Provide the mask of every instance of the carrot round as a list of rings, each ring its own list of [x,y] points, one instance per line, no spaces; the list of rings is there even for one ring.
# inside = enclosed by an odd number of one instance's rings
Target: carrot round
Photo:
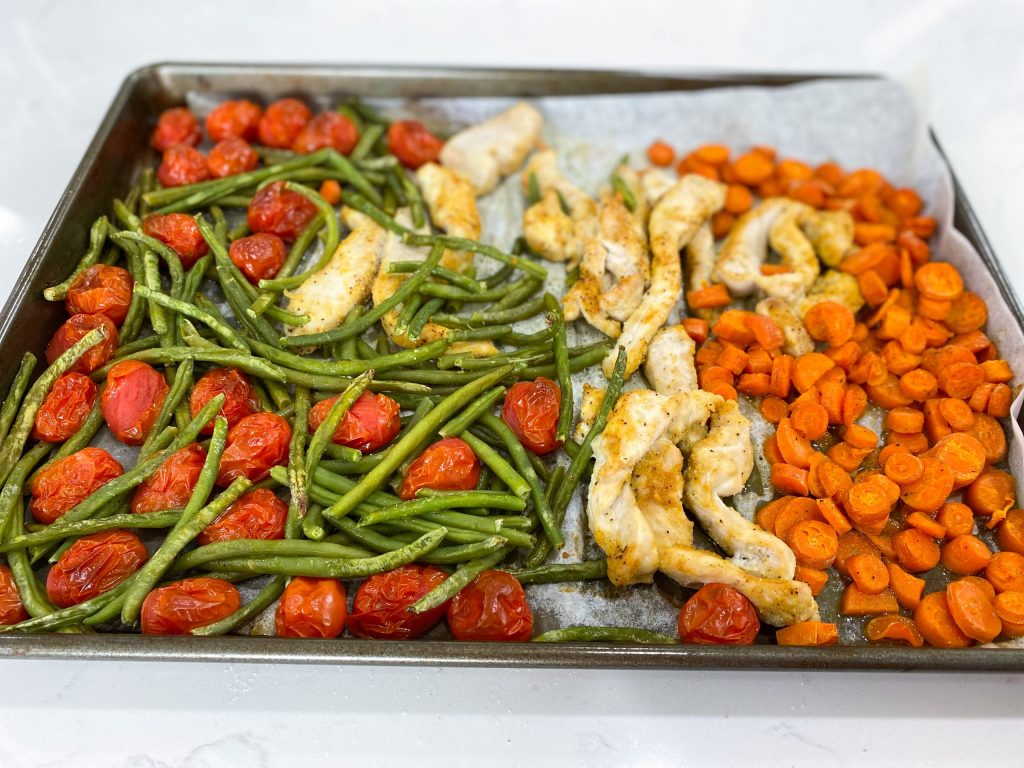
[[[922,358],[920,354],[909,351],[898,341],[893,340],[886,343],[882,349],[882,358],[888,370],[897,376],[901,376],[920,366]]]
[[[341,202],[342,196],[340,184],[335,179],[328,179],[323,181],[320,187],[319,193],[330,205],[335,206]]]
[[[732,228],[735,223],[735,216],[725,211],[718,211],[713,215],[711,220],[712,228],[712,232],[715,239],[720,239],[726,236]]]
[[[823,406],[807,401],[794,404],[790,414],[790,420],[794,429],[801,435],[809,440],[817,440],[824,436],[828,430],[829,416],[826,410]]]
[[[997,552],[992,557],[985,570],[985,577],[993,586],[997,592],[1012,591],[1024,591],[1024,555],[1013,552]]]
[[[776,633],[776,643],[781,646],[829,646],[838,643],[839,639],[838,630],[835,624],[816,621],[807,621],[780,628]]]
[[[797,431],[790,418],[784,418],[779,421],[776,433],[776,440],[780,452],[787,462],[797,467],[806,468],[810,466],[811,459],[815,452],[809,440]]]
[[[980,363],[986,382],[999,383],[1009,383],[1013,378],[1013,372],[1006,360],[999,359],[993,359]]]
[[[946,538],[946,530],[944,526],[936,520],[924,513],[915,511],[906,516],[906,523],[931,538],[940,540]]]
[[[924,369],[914,369],[900,376],[898,383],[900,391],[908,398],[915,401],[922,402],[936,395],[939,390],[939,383],[936,377]]]
[[[866,450],[874,449],[877,443],[878,438],[877,434],[868,428],[858,424],[850,424],[843,429],[842,434],[843,440],[854,448]]]
[[[970,582],[960,580],[949,583],[946,593],[949,610],[955,623],[965,635],[979,642],[985,643],[990,642],[998,636],[1002,629],[1002,623],[991,603],[979,587]]]
[[[858,531],[851,531],[839,536],[837,554],[834,563],[835,569],[846,579],[852,578],[846,564],[851,557],[862,554],[879,555],[879,549],[862,533]]]
[[[770,392],[773,396],[784,398],[789,396],[791,384],[791,369],[793,361],[792,357],[788,355],[777,355],[772,362]]]
[[[971,639],[960,630],[951,613],[945,592],[935,592],[923,597],[914,610],[913,618],[918,629],[929,645],[941,648],[959,648],[968,647],[971,643]]]
[[[938,398],[930,398],[923,403],[924,425],[924,432],[929,441],[935,442],[952,433],[953,430],[942,414],[940,406],[942,400]]]
[[[845,442],[841,442],[833,445],[826,452],[828,457],[839,466],[848,472],[853,472],[857,470],[862,462],[872,452],[867,449],[857,449]]]
[[[1004,418],[1010,415],[1010,410],[1013,397],[1012,391],[1008,385],[1004,383],[996,383],[992,388],[986,408],[986,414],[991,417],[996,418]]]
[[[932,458],[923,458],[924,468],[924,473],[921,479],[903,488],[901,496],[903,503],[914,510],[929,512],[937,510],[948,498],[953,489],[954,479],[953,473],[940,462]]]
[[[822,353],[812,352],[802,355],[795,359],[792,366],[791,375],[792,382],[799,392],[806,392],[826,373],[835,366],[834,362]]]
[[[656,140],[649,145],[646,151],[648,159],[652,165],[663,167],[667,167],[672,165],[675,159],[675,149],[669,144],[660,140]]]
[[[725,200],[724,209],[730,213],[737,215],[743,214],[751,208],[753,204],[753,195],[747,187],[740,184],[730,184],[727,190]]]
[[[909,485],[921,479],[924,474],[924,465],[922,460],[912,454],[904,452],[896,452],[889,455],[884,464],[884,471],[886,476],[901,486]]]
[[[924,426],[924,414],[915,408],[906,406],[902,406],[893,409],[886,414],[885,425],[887,429],[899,432],[919,432],[923,430]]]
[[[704,162],[715,167],[720,167],[728,162],[730,151],[727,146],[719,144],[707,144],[699,147],[692,152],[694,156]]]
[[[939,460],[954,476],[954,489],[969,485],[979,476],[986,466],[986,450],[976,438],[966,432],[957,432],[942,438],[927,452],[927,456]]]
[[[838,538],[833,528],[826,523],[818,520],[804,520],[797,523],[790,528],[785,537],[785,541],[792,550],[798,562],[810,568],[823,569],[828,568],[834,561],[838,547]]]
[[[771,477],[771,483],[775,488],[784,493],[802,496],[807,496],[809,492],[808,485],[808,473],[807,469],[784,463],[772,464]]]
[[[989,467],[981,473],[967,488],[964,494],[964,501],[973,510],[976,515],[989,516],[1000,510],[1004,510],[1012,507],[1015,501],[1015,485],[1014,478],[1007,472]]]
[[[888,589],[876,594],[869,594],[864,592],[855,584],[848,584],[841,595],[839,611],[843,616],[869,616],[890,613],[897,613],[899,609],[898,603],[892,591]]]
[[[991,583],[979,576],[973,575],[968,575],[960,577],[959,581],[973,584],[979,588],[984,594],[986,599],[990,602],[994,601],[997,593]]]
[[[915,273],[915,286],[922,295],[931,299],[953,301],[963,293],[964,287],[962,278],[956,268],[946,262],[930,262],[921,266]]]
[[[791,496],[789,503],[780,509],[775,519],[773,533],[781,539],[785,540],[791,529],[800,522],[814,520],[821,521],[822,517],[814,500],[797,496]]]
[[[720,380],[715,380],[701,385],[701,388],[710,393],[720,395],[723,399],[736,401],[738,397],[737,389],[728,382]]]
[[[1024,636],[1024,592],[1012,591],[1008,591],[997,594],[993,602],[993,607],[1002,624],[1002,633],[1007,637],[1012,638]]]
[[[908,618],[895,614],[886,614],[874,617],[867,622],[864,629],[865,637],[869,642],[892,641],[905,643],[916,648],[923,646],[924,640],[914,623]]]
[[[762,399],[759,406],[759,410],[763,418],[767,421],[773,424],[778,424],[781,420],[789,415],[789,407],[787,403],[779,397],[769,396]]]
[[[853,334],[855,319],[849,308],[834,301],[821,301],[810,308],[804,318],[804,324],[810,336],[817,341],[826,341],[830,347],[837,347],[849,341]]]
[[[892,446],[915,455],[923,454],[927,450],[929,446],[927,438],[919,432],[915,433],[907,433],[891,431],[886,438],[887,447]]]
[[[974,413],[966,402],[960,399],[954,398],[944,398],[938,403],[939,412],[951,428],[958,431],[964,431],[968,430],[973,426],[975,419]]]
[[[986,324],[988,317],[987,306],[983,299],[971,291],[965,291],[952,301],[949,313],[944,321],[951,331],[958,334],[980,329]]]
[[[901,566],[911,573],[919,573],[927,571],[934,567],[940,560],[940,549],[933,539],[914,528],[909,528],[895,534],[892,539],[897,558]]]
[[[731,167],[740,182],[749,186],[756,186],[770,178],[774,171],[774,164],[772,160],[760,152],[752,151],[738,157]]]
[[[959,575],[973,575],[979,573],[988,565],[992,558],[992,554],[987,545],[979,538],[970,534],[965,534],[954,537],[943,545],[941,555],[941,562],[950,571]]]
[[[794,580],[801,581],[807,584],[810,588],[813,596],[817,596],[824,588],[827,584],[829,579],[829,571],[807,567],[798,563],[795,568],[794,576]]]
[[[958,502],[947,502],[939,508],[936,519],[946,530],[946,537],[950,539],[963,535],[969,534],[973,531],[974,523],[974,516],[972,510],[965,504]]]
[[[867,382],[866,391],[871,401],[880,407],[887,410],[902,406],[909,406],[914,402],[914,398],[905,394],[901,386],[901,380],[892,374],[888,374],[882,382],[877,384]]]
[[[879,594],[889,586],[889,573],[880,557],[869,554],[853,555],[846,560],[846,566],[854,583],[866,594]]]
[[[996,540],[1000,549],[1024,554],[1024,510],[1016,509],[1010,511],[997,529]]]
[[[771,533],[775,534],[775,522],[779,514],[788,504],[793,497],[788,496],[783,496],[766,503],[760,506],[755,513],[754,522],[763,529]]]
[[[913,610],[919,604],[925,585],[925,581],[909,573],[896,563],[889,561],[886,565],[889,576],[889,584],[900,606],[908,610]]]
[[[936,385],[950,397],[966,399],[985,381],[984,371],[976,362],[957,362],[940,370],[935,374]]]
[[[723,284],[712,284],[696,290],[687,291],[686,296],[687,305],[692,309],[709,309],[729,306],[732,300],[727,287]]]
[[[1007,440],[1002,426],[995,418],[983,413],[975,413],[974,423],[966,432],[977,439],[985,449],[987,461],[991,464],[1002,460],[1007,453]]]
[[[840,536],[847,533],[852,530],[852,526],[845,514],[841,511],[836,503],[830,498],[818,498],[816,502],[820,514],[824,519],[836,532]]]
[[[847,472],[827,457],[823,457],[818,467],[819,480],[826,496],[833,497],[846,492],[852,486],[852,480]]]

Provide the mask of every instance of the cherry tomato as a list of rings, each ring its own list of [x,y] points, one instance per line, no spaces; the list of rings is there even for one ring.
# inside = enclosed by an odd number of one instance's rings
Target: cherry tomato
[[[244,417],[228,433],[227,444],[221,460],[217,484],[225,488],[237,477],[244,476],[255,483],[267,476],[272,467],[286,464],[292,432],[288,421],[275,413],[261,412]]]
[[[212,110],[205,119],[205,128],[210,139],[216,142],[229,138],[240,138],[251,142],[257,138],[259,121],[262,114],[262,109],[258,104],[246,99],[224,101]]]
[[[511,387],[505,397],[502,412],[503,419],[527,449],[538,455],[546,455],[557,449],[560,444],[555,435],[559,415],[560,389],[556,383],[546,378],[540,377],[532,382],[519,382]]]
[[[73,543],[50,569],[46,583],[48,598],[59,607],[68,607],[98,596],[118,585],[136,571],[148,558],[147,548],[134,533],[122,530],[114,530],[85,535]]]
[[[480,463],[470,446],[460,438],[450,437],[438,441],[431,445],[411,463],[402,480],[398,494],[404,500],[415,498],[417,491],[423,488],[438,490],[471,490],[475,488],[480,476]]]
[[[88,374],[101,367],[111,358],[117,347],[118,341],[118,329],[109,318],[103,315],[94,315],[78,314],[71,317],[55,332],[46,349],[46,361],[51,364],[66,351],[90,332],[100,326],[104,326],[106,330],[106,337],[85,352],[69,370],[84,374]]]
[[[359,132],[355,125],[348,119],[342,115],[335,112],[323,112],[314,117],[302,130],[295,139],[292,145],[293,151],[304,154],[308,154],[322,148],[333,148],[346,156],[354,149],[359,139]]]
[[[253,170],[258,165],[259,157],[245,139],[231,137],[220,141],[211,149],[207,157],[207,166],[210,176],[214,178],[222,178]]]
[[[86,447],[41,469],[32,480],[30,511],[35,520],[44,524],[50,524],[109,481],[124,474],[122,465],[108,453],[100,448]]]
[[[318,211],[312,203],[302,195],[285,188],[285,182],[279,181],[269,184],[256,192],[249,206],[247,214],[250,229],[254,232],[264,232],[276,235],[287,241],[293,241],[316,215]]]
[[[229,430],[245,417],[257,412],[259,408],[259,404],[248,378],[237,369],[215,368],[201,377],[194,387],[190,396],[190,412],[193,419],[207,403],[219,394],[225,394],[225,401],[219,413],[227,420]],[[214,418],[202,428],[201,434],[213,434]]]
[[[286,588],[280,599],[275,617],[276,634],[280,637],[303,638],[334,638],[341,634],[344,628],[347,615],[346,593],[343,585],[335,578],[322,578],[294,577]]]
[[[278,272],[287,258],[287,247],[282,239],[276,235],[262,232],[237,239],[231,243],[229,250],[230,259],[243,273],[251,284],[258,284],[260,280],[273,278]]]
[[[284,538],[288,507],[271,490],[259,488],[245,493],[199,535],[198,542],[203,545],[215,542],[239,539],[254,539],[271,540]]]
[[[197,119],[186,107],[175,107],[163,111],[151,136],[150,143],[153,148],[160,152],[164,152],[171,147],[177,145],[197,146],[202,138],[202,132]]]
[[[130,511],[137,514],[184,507],[191,497],[206,459],[206,450],[197,443],[191,443],[173,454],[136,488],[130,503]]]
[[[125,320],[132,299],[133,279],[128,271],[120,267],[97,264],[86,269],[75,278],[67,292],[65,306],[69,315],[82,314],[103,314],[118,326]]]
[[[59,377],[54,383],[37,412],[32,435],[35,439],[47,442],[64,442],[78,431],[88,416],[95,402],[98,392],[97,385],[85,375],[73,371]]]
[[[430,132],[422,123],[413,120],[395,121],[389,126],[387,134],[388,147],[404,166],[415,169],[429,162],[436,162],[444,143]]]
[[[208,252],[208,245],[192,216],[181,213],[171,213],[169,214],[153,214],[146,217],[143,223],[144,233],[164,243],[177,253],[184,269],[190,269],[196,261]]]
[[[29,618],[20,597],[10,569],[6,565],[0,564],[0,625],[11,625]]]
[[[234,613],[241,605],[240,593],[232,584],[219,578],[197,577],[182,580],[151,591],[143,602],[141,614],[141,626],[143,634],[174,635],[185,635],[194,629],[212,624]]]
[[[157,417],[168,392],[168,386],[164,376],[147,364],[132,360],[126,360],[115,364],[110,370],[101,397],[101,410],[107,426],[117,439],[129,445],[141,445],[145,440]]]
[[[387,396],[368,392],[364,392],[359,396],[346,413],[332,437],[332,442],[366,452],[375,451],[391,442],[401,429],[399,404]],[[326,418],[337,398],[336,396],[319,402],[309,411],[309,427],[312,434]]]
[[[516,578],[504,571],[488,570],[479,575],[450,601],[447,611],[447,621],[453,636],[460,641],[491,641],[524,642],[531,640],[533,626],[533,616],[521,584]]]
[[[348,618],[348,629],[351,634],[363,638],[390,639],[400,640],[416,638],[424,634],[440,621],[446,610],[446,604],[421,614],[414,614],[406,609],[447,578],[447,574],[435,567],[416,564],[402,566],[389,572],[373,575],[361,584],[354,599],[353,609]]]
[[[258,132],[259,142],[268,147],[290,149],[296,138],[312,117],[312,111],[302,102],[293,98],[285,98],[276,101],[269,105],[258,122]]]
[[[205,156],[199,151],[188,145],[180,144],[171,147],[164,151],[162,161],[157,172],[157,178],[164,187],[174,187],[188,185],[200,182],[209,178],[209,172]]]
[[[736,590],[723,584],[712,583],[704,586],[687,601],[679,615],[678,626],[681,640],[686,643],[741,645],[752,644],[761,627],[753,606],[749,600]]]

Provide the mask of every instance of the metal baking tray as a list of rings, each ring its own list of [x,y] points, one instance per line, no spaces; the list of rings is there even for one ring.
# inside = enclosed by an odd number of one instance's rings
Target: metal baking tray
[[[741,74],[737,73],[653,74],[620,72],[391,67],[166,63],[144,67],[127,76],[27,261],[0,316],[0,393],[8,387],[22,353],[29,349],[41,357],[49,337],[65,318],[62,305],[42,300],[42,289],[63,279],[78,257],[91,224],[151,158],[147,142],[153,118],[162,109],[184,102],[186,94],[199,92],[255,96],[267,101],[282,95],[391,97],[464,96],[534,96],[683,91],[746,85],[776,87],[827,77],[813,74]],[[564,644],[502,644],[435,641],[300,640],[241,636],[208,638],[143,636],[135,634],[87,634],[83,635],[0,635],[0,656],[25,658],[423,665],[612,668],[772,668],[803,669],[1024,671],[1024,649],[943,649],[858,646],[803,648],[769,646],[660,646]],[[1024,329],[1024,313],[954,174],[956,227],[975,246],[997,283],[1018,324]]]

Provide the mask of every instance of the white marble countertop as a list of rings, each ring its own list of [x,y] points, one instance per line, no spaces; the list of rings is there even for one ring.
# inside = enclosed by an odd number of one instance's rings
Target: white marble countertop
[[[209,768],[425,764],[641,766],[712,765],[1022,765],[1019,730],[1024,720],[1024,675],[746,672],[623,672],[20,661],[0,662],[0,766],[11,767]],[[380,1],[275,4],[270,11],[253,2],[207,2],[151,3],[0,0],[0,264],[0,303],[6,295],[123,76],[139,65],[161,60],[338,62],[576,67],[882,72],[927,83],[932,122],[1018,292],[1024,293],[1024,237],[1019,226],[1024,191],[1024,3],[957,0],[822,2],[806,0],[693,3],[514,0],[439,0],[429,3]]]

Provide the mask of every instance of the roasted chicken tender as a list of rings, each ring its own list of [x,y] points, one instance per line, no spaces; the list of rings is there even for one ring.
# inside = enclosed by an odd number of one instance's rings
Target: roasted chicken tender
[[[574,439],[580,443],[586,436],[595,420],[606,390],[584,382],[582,389],[582,394],[580,408],[580,414],[574,432]]]
[[[713,283],[712,279],[717,258],[714,242],[714,237],[710,221],[705,221],[698,229],[685,248],[685,260],[686,268],[685,279],[687,291],[694,291],[709,287]],[[713,323],[721,311],[714,309],[689,309],[690,314]]]
[[[854,220],[848,212],[843,210],[829,211],[819,211],[811,209],[805,212],[800,218],[800,226],[810,240],[820,260],[828,267],[837,267],[843,258],[854,245]]]
[[[852,275],[836,270],[828,270],[813,282],[805,296],[800,300],[796,306],[797,313],[802,317],[806,315],[810,308],[823,301],[833,301],[847,307],[855,316],[865,303],[856,278]]]
[[[529,191],[531,179],[535,180],[542,198],[526,210],[523,219],[523,235],[530,249],[545,259],[558,262],[568,262],[571,267],[580,262],[591,239],[596,236],[598,228],[598,208],[593,199],[563,176],[559,169],[555,150],[536,151],[531,157],[521,175],[524,193]],[[563,203],[568,210],[563,210]]]
[[[781,262],[789,268],[787,272],[770,275],[761,274],[759,266],[754,279],[757,286],[768,296],[790,302],[795,302],[803,296],[820,273],[820,264],[812,244],[800,226],[801,217],[810,210],[807,206],[797,203],[778,218],[772,226],[769,233],[769,244],[781,256]]]
[[[784,338],[783,347],[784,352],[795,357],[814,351],[815,346],[795,308],[783,300],[775,298],[766,298],[757,303],[755,309],[756,313],[771,318],[781,330]]]
[[[694,361],[696,345],[682,325],[674,325],[663,328],[656,333],[650,344],[644,366],[644,374],[651,386],[661,395],[670,397],[691,392],[698,389],[698,379]]]
[[[417,170],[416,177],[433,224],[450,236],[478,241],[481,233],[481,221],[472,184],[460,174],[435,163],[427,163]],[[470,252],[448,251],[442,258],[442,265],[456,271],[462,271],[472,264],[473,256]]]
[[[641,177],[641,184],[647,206],[651,208],[673,187],[676,182],[674,178],[662,170],[656,168],[652,168],[644,171]]]

